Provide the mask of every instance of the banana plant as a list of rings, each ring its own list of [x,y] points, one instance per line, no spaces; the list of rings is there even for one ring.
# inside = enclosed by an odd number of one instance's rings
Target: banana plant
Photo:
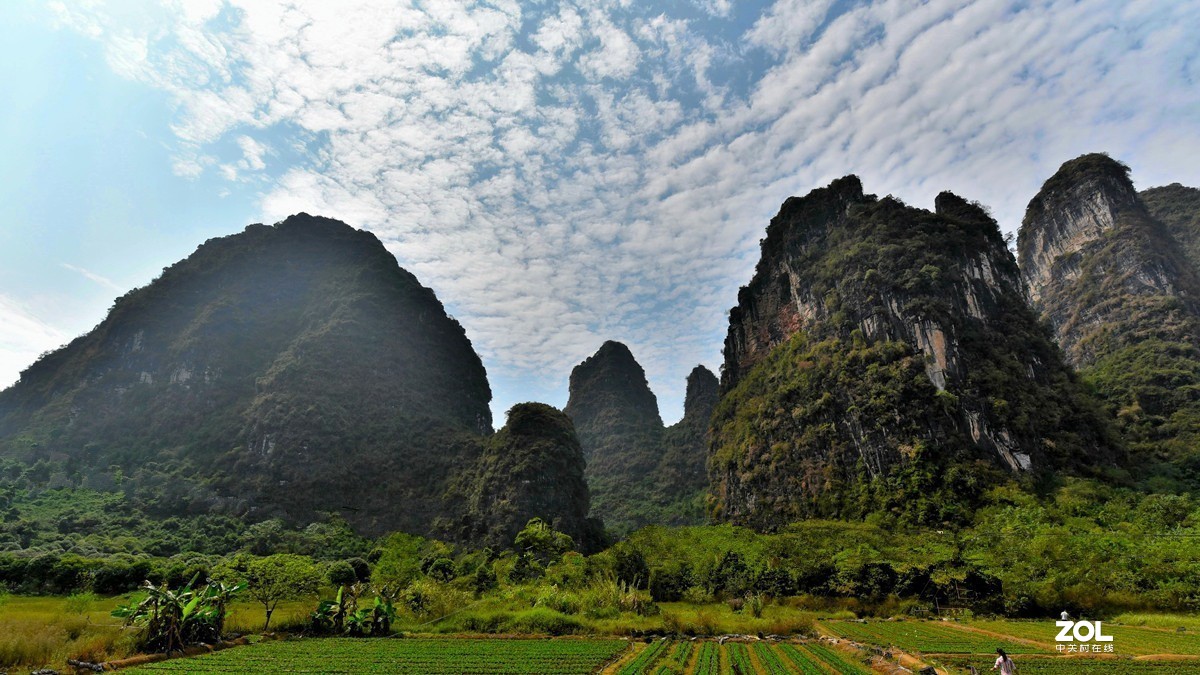
[[[136,625],[144,631],[139,642],[142,648],[155,651],[170,652],[180,650],[188,644],[199,642],[211,642],[221,638],[228,602],[240,591],[242,587],[216,584],[197,590],[193,588],[199,574],[180,589],[172,590],[167,583],[156,585],[147,580],[142,587],[146,595],[142,600],[119,606],[111,612],[113,616],[124,619],[126,625]]]
[[[391,599],[385,596],[376,596],[374,600],[374,605],[371,611],[371,616],[370,631],[372,635],[379,636],[387,636],[390,632],[392,623],[395,621],[397,614],[396,610]]]

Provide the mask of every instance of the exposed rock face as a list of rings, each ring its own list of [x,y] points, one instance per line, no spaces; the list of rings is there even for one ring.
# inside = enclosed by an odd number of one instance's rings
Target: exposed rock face
[[[670,429],[664,429],[654,394],[650,390],[643,370],[625,344],[609,341],[571,372],[569,401],[563,411],[573,420],[587,463],[587,475],[592,497],[593,511],[614,532],[625,532],[647,524],[698,522],[702,515],[698,507],[697,478],[704,475],[705,452],[696,445],[696,429],[707,423],[706,409],[711,412],[705,374],[714,381],[712,373],[700,368],[689,377],[688,415]]]
[[[849,175],[802,198],[789,198],[768,227],[756,273],[730,314],[720,403],[713,417],[710,469],[712,514],[719,518],[766,529],[807,516],[858,517],[872,510],[888,510],[914,522],[934,523],[959,517],[981,485],[1006,475],[1027,476],[1058,470],[1090,471],[1112,465],[1117,456],[1083,394],[1026,303],[1017,267],[997,226],[983,208],[947,192],[938,196],[934,213],[864,194],[858,178]]]
[[[461,483],[461,492],[468,505],[460,531],[449,533],[452,538],[500,547],[509,545],[520,530],[531,518],[539,517],[551,524],[554,529],[568,534],[586,550],[594,548],[602,532],[602,524],[588,521],[589,493],[584,475],[585,461],[571,421],[564,413],[542,403],[522,403],[509,410],[507,424],[488,441],[479,460]]]
[[[1089,154],[1065,163],[1030,202],[1019,236],[1020,263],[1036,308],[1052,328],[1068,359],[1095,387],[1139,457],[1135,465],[1142,473],[1200,485],[1200,398],[1191,393],[1200,385],[1200,284],[1196,265],[1200,232],[1200,191],[1176,185],[1136,193],[1125,166],[1103,154]]]
[[[457,517],[445,500],[446,485],[481,454],[482,435],[491,434],[490,391],[483,366],[460,325],[448,315],[432,291],[420,285],[372,235],[336,221],[299,214],[273,226],[251,225],[242,233],[210,240],[151,284],[120,297],[100,326],[27,368],[17,384],[0,394],[0,457],[30,464],[45,460],[71,485],[110,472],[133,498],[159,514],[219,512],[304,523],[340,512],[360,531],[374,534],[394,529],[427,534],[436,520]]]
[[[1090,154],[1065,163],[1030,203],[1017,240],[1021,266],[1035,308],[1049,321],[1070,363],[1078,368],[1090,365],[1118,344],[1145,339],[1165,317],[1174,326],[1186,315],[1196,316],[1196,275],[1180,246],[1163,225],[1150,216],[1128,177],[1128,168],[1103,154]]]

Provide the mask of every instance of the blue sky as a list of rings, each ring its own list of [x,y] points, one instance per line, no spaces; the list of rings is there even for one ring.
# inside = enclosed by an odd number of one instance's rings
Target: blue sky
[[[107,1],[41,2],[0,2],[0,207],[0,387],[12,382],[35,357],[99,323],[115,296],[149,281],[206,239],[306,210],[374,231],[465,326],[490,373],[497,414],[523,399],[564,405],[569,370],[607,339],[626,341],[645,368],[668,421],[680,416],[685,375],[698,362],[717,370],[728,310],[753,269],[764,228],[783,200],[851,172],[861,175],[868,190],[927,207],[944,188],[989,205],[1005,230],[1015,230],[1028,199],[1061,162],[1084,152],[1106,151],[1131,165],[1139,187],[1176,182],[1200,186],[1200,41],[1200,3],[1171,1],[783,0],[757,3],[730,0],[527,2]]]

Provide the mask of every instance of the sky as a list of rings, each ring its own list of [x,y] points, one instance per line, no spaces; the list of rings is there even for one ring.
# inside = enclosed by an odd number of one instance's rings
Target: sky
[[[0,4],[0,372],[2,388],[39,356],[100,323],[116,297],[149,281],[207,239],[302,211],[332,217],[373,232],[460,320],[489,372],[497,421],[512,404],[533,399],[564,406],[570,369],[610,338],[627,343],[644,368],[667,422],[681,417],[685,376],[698,363],[718,372],[729,309],[752,273],[766,225],[784,200],[854,172],[868,191],[928,208],[945,188],[988,205],[1005,231],[1015,231],[1028,200],[1064,160],[1101,150],[1130,165],[1138,188],[1177,182],[1200,187],[1200,2],[1176,0],[782,0],[756,3],[731,0],[524,2],[249,0],[8,0]]]

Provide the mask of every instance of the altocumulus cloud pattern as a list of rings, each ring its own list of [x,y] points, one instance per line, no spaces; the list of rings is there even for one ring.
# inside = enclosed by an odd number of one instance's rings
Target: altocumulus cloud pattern
[[[405,266],[434,288],[465,326],[499,385],[498,410],[526,397],[511,383],[527,382],[564,392],[568,369],[608,338],[626,341],[645,366],[670,418],[680,414],[684,376],[695,363],[718,364],[726,313],[757,259],[757,240],[781,201],[846,173],[859,173],[868,189],[926,207],[943,188],[986,203],[1010,232],[1039,184],[1065,159],[1098,149],[1129,162],[1147,185],[1200,179],[1199,43],[1200,3],[1114,0],[980,1],[931,0],[731,2],[358,2],[170,1],[151,9],[99,2],[53,4],[55,21],[100,42],[112,71],[165,92],[176,107],[172,169],[184,178],[210,174],[258,189],[265,222],[302,210],[342,219],[377,233]]]

